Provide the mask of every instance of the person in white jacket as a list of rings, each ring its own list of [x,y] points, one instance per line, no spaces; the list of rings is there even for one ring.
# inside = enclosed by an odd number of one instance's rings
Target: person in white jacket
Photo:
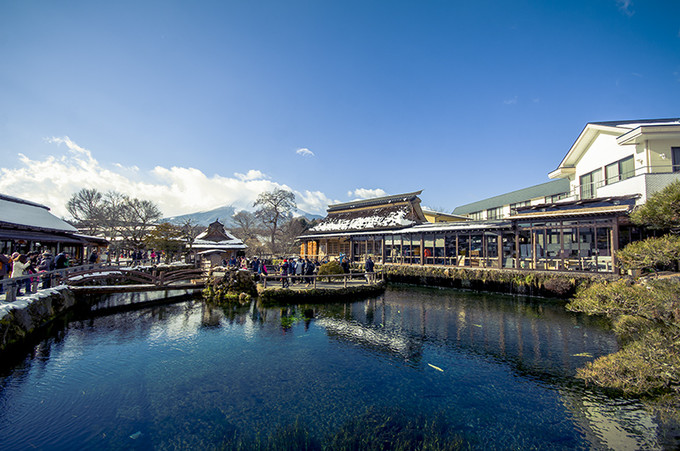
[[[12,264],[12,270],[10,278],[15,278],[25,275],[26,269],[30,266],[30,262],[25,254],[21,254],[14,257],[13,255]],[[27,295],[30,291],[30,279],[25,279],[25,291]],[[19,286],[17,286],[17,296],[21,295]]]

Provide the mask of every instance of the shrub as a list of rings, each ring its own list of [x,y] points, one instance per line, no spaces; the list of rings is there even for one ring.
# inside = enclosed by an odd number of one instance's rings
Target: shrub
[[[658,267],[663,266],[667,266],[680,260],[680,236],[672,235],[666,235],[661,237],[654,237],[628,244],[625,248],[617,252],[616,256],[621,266],[625,270],[654,270]]]
[[[318,275],[336,275],[340,274],[340,275],[344,274],[342,267],[339,262],[335,261],[331,261],[321,265],[318,271]],[[331,279],[329,276],[329,282]]]

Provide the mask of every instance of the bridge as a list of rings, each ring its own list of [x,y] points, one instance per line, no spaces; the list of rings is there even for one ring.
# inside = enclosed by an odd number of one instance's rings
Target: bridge
[[[123,292],[128,291],[148,291],[199,288],[204,286],[205,277],[204,270],[197,268],[163,269],[153,268],[143,270],[138,267],[126,267],[109,263],[92,264],[30,274],[15,278],[0,280],[1,293],[5,293],[5,302],[11,302],[15,301],[19,292],[26,294],[35,293],[42,289],[60,285],[68,285],[74,291],[92,293]]]

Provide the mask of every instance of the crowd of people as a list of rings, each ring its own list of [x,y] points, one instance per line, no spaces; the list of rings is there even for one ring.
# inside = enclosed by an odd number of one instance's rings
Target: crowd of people
[[[61,252],[54,257],[50,251],[40,252],[36,251],[32,251],[25,254],[15,252],[10,256],[0,254],[0,280],[7,278],[13,279],[28,275],[40,273],[68,267],[70,263],[69,253]],[[24,278],[19,281],[16,295],[20,296],[31,293],[32,278]],[[49,288],[51,285],[51,277],[44,277],[42,284],[42,288]],[[4,284],[0,284],[0,293],[4,293]]]

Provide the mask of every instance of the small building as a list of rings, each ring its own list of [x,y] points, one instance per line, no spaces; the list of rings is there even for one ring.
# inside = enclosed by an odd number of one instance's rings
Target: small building
[[[209,225],[207,229],[196,237],[191,247],[195,261],[200,265],[205,266],[218,266],[222,264],[223,260],[229,260],[233,257],[243,255],[244,251],[247,247],[242,241],[226,231],[223,224],[216,220]]]
[[[85,251],[85,246],[107,246],[107,241],[103,239],[79,234],[77,229],[72,225],[50,213],[50,208],[44,205],[11,196],[0,194],[0,253],[9,255],[14,252],[25,253],[32,251],[44,252],[48,251],[55,255],[62,251],[68,252],[75,261],[82,261],[87,258]]]

